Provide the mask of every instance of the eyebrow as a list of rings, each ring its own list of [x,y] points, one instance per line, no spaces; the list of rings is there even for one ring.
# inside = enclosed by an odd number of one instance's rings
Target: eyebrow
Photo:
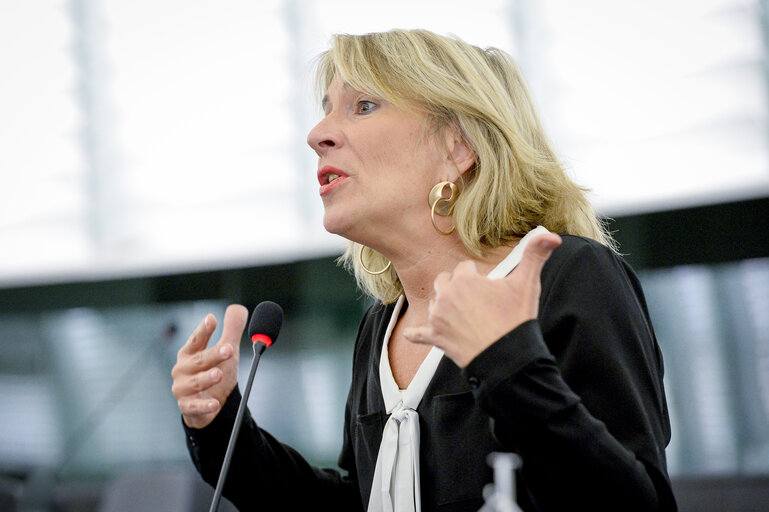
[[[327,92],[323,97],[321,101],[321,107],[324,112],[327,112],[327,107],[332,103]],[[347,82],[343,82],[343,88],[348,94],[351,90],[353,92],[359,92]]]

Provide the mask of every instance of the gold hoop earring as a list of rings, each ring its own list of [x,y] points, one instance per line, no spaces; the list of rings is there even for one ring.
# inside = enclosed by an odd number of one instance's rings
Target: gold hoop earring
[[[387,265],[381,270],[375,272],[370,270],[363,261],[363,251],[365,247],[364,245],[360,245],[359,253],[358,254],[359,258],[359,262],[361,266],[365,272],[371,275],[378,275],[382,274],[388,270],[391,266],[391,261],[388,260]]]
[[[445,181],[437,184],[432,188],[428,196],[428,202],[431,207],[431,217],[432,223],[436,231],[443,235],[450,235],[454,231],[456,226],[452,226],[451,230],[447,231],[442,230],[436,225],[435,215],[445,216],[449,216],[453,213],[454,205],[459,195],[458,186],[454,183],[449,181]],[[449,197],[443,197],[443,190],[448,186],[451,191]]]

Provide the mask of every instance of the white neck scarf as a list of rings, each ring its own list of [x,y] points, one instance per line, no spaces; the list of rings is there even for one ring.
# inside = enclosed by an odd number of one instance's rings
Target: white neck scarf
[[[426,389],[433,377],[443,355],[443,350],[433,346],[406,390],[401,391],[395,382],[389,362],[388,350],[390,337],[397,321],[404,302],[404,296],[400,296],[396,303],[385,334],[379,366],[380,383],[386,411],[390,416],[385,425],[374,474],[367,512],[421,512],[421,503],[419,462],[419,444],[420,440],[419,417],[416,411]],[[536,235],[548,231],[540,226],[527,234],[503,261],[489,273],[488,277],[494,279],[504,277],[520,262],[525,245]]]

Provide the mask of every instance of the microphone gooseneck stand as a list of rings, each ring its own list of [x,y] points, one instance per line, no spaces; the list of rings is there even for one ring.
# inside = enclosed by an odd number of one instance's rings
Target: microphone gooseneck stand
[[[254,310],[249,324],[248,333],[252,343],[254,355],[246,385],[237,413],[233,429],[228,444],[209,512],[215,512],[218,508],[236,442],[243,419],[246,406],[260,358],[265,349],[273,344],[279,333],[283,319],[283,311],[279,305],[270,301],[265,301],[257,305]]]
[[[266,348],[265,343],[257,342],[252,345],[254,354],[247,382],[237,413],[234,426],[227,447],[225,456],[209,512],[215,512],[218,508],[227,474],[230,464],[236,441],[243,419],[245,409],[252,386],[257,367],[262,354]]]

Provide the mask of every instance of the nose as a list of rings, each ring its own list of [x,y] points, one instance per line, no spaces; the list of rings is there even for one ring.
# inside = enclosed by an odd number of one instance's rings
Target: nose
[[[334,122],[333,115],[327,115],[317,124],[310,131],[307,138],[307,143],[316,153],[319,157],[324,155],[329,149],[341,147],[342,137]]]

